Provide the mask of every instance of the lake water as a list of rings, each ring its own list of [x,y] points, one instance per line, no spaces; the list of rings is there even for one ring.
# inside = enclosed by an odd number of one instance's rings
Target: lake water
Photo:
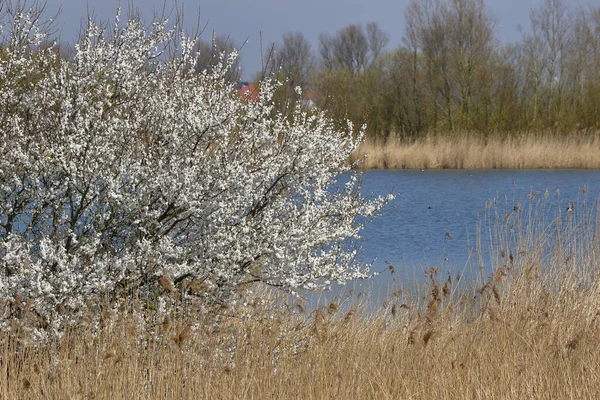
[[[600,191],[600,171],[592,170],[471,170],[379,171],[364,171],[362,191],[364,195],[375,194],[400,193],[383,214],[368,225],[363,232],[363,259],[369,261],[374,260],[374,270],[384,270],[389,263],[395,266],[396,274],[385,273],[373,279],[356,283],[357,287],[372,286],[382,292],[407,282],[412,283],[422,280],[426,269],[434,265],[445,273],[469,270],[477,260],[475,249],[478,222],[486,211],[486,203],[497,197],[509,211],[520,201],[526,201],[529,194],[537,191],[543,194],[548,189],[549,209],[567,209],[569,202],[581,203],[583,189],[587,186],[588,200],[596,200]]]

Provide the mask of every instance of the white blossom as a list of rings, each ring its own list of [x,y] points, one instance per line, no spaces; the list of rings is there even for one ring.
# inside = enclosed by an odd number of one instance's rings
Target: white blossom
[[[0,23],[0,28],[8,38],[0,51],[0,299],[5,305],[0,312],[0,328],[6,328],[29,298],[41,329],[55,331],[76,321],[108,295],[113,301],[134,289],[147,297],[159,293],[158,279],[166,275],[180,291],[186,281],[205,281],[206,296],[228,301],[241,282],[256,281],[293,292],[301,288],[313,289],[367,276],[369,267],[358,263],[356,242],[365,223],[391,198],[364,199],[360,194],[359,178],[348,173],[347,159],[362,138],[362,132],[340,132],[322,112],[307,113],[298,105],[289,116],[276,111],[272,100],[277,84],[268,80],[261,82],[258,100],[240,99],[234,87],[225,78],[234,58],[222,58],[220,67],[196,74],[194,48],[197,38],[187,37],[168,26],[167,21],[155,21],[146,27],[138,19],[129,20],[123,29],[117,22],[111,35],[90,19],[70,61],[62,59],[53,49],[37,47],[44,37],[25,11],[12,17],[6,13]]]

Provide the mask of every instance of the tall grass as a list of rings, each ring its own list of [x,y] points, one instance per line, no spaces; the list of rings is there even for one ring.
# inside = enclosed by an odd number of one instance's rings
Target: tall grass
[[[258,298],[248,299],[243,315],[230,308],[219,311],[221,321],[215,325],[205,316],[177,316],[157,323],[155,329],[143,328],[133,319],[122,315],[96,335],[86,330],[70,332],[60,340],[43,347],[30,346],[6,336],[1,339],[0,393],[3,399],[76,398],[179,399],[352,398],[401,399],[461,398],[600,398],[600,280],[600,225],[597,202],[589,203],[584,199],[567,210],[550,195],[533,193],[519,205],[503,205],[499,200],[489,202],[487,216],[479,228],[480,247],[489,246],[489,259],[481,258],[480,276],[458,281],[456,276],[441,276],[434,267],[426,271],[426,282],[417,293],[393,292],[377,314],[361,312],[360,294],[352,294],[312,312],[296,302],[267,303]]]
[[[387,140],[378,140],[370,139],[364,142],[354,154],[352,160],[365,159],[360,168],[369,169],[488,169],[515,169],[560,168],[585,169],[600,168],[600,139],[598,135],[580,134],[565,135],[517,136],[502,137],[498,135],[485,137],[463,133],[452,136],[427,136],[410,142],[393,139]]]

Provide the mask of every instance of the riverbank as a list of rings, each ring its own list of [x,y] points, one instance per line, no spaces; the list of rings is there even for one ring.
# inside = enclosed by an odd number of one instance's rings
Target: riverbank
[[[362,158],[361,169],[600,169],[600,136],[587,134],[524,136],[492,136],[485,138],[476,135],[460,134],[455,136],[429,136],[409,142],[395,139],[385,140],[366,140],[353,155],[352,162]]]

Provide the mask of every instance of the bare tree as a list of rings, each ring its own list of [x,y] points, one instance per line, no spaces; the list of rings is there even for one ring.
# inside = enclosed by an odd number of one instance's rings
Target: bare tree
[[[360,26],[352,24],[343,29],[338,36],[337,43],[334,54],[338,62],[338,64],[347,66],[354,73],[358,72],[365,68],[368,62],[368,41],[363,31]]]
[[[381,30],[376,23],[370,23],[367,27],[367,33],[360,25],[352,24],[342,28],[334,37],[324,34],[319,35],[319,51],[323,66],[327,69],[333,69],[344,68],[349,70],[352,74],[356,74],[365,70],[379,55],[389,40],[387,34]]]
[[[196,47],[197,59],[195,67],[197,72],[205,70],[211,71],[219,64],[225,61],[231,56],[233,52],[240,50],[230,36],[220,35],[218,36],[213,33],[211,42],[200,40]],[[240,55],[238,55],[227,73],[227,81],[234,83],[239,82],[242,72]]]
[[[371,22],[367,24],[366,29],[367,36],[372,59],[374,60],[378,59],[382,52],[389,42],[389,36],[387,33],[380,29],[379,25],[375,22]]]
[[[486,9],[484,0],[413,0],[405,14],[407,28],[405,40],[415,55],[422,54],[431,98],[444,121],[446,128],[453,129],[458,125],[469,128],[485,106],[481,101],[488,97],[484,95],[488,81],[486,76],[495,45],[493,35],[495,24],[494,16]]]
[[[535,85],[533,89],[533,122],[538,117],[540,112],[544,112],[543,119],[552,119],[555,114],[560,116],[568,53],[568,46],[571,40],[572,27],[565,0],[546,0],[540,8],[532,10],[530,15],[531,25],[531,32],[525,35],[523,44],[525,53],[527,57],[525,61],[528,66],[527,72],[531,82]]]
[[[299,32],[289,32],[282,35],[282,43],[278,46],[277,57],[277,63],[286,77],[290,78],[291,82],[289,82],[295,86],[305,87],[308,82],[315,65],[315,58],[310,44],[303,34]]]

